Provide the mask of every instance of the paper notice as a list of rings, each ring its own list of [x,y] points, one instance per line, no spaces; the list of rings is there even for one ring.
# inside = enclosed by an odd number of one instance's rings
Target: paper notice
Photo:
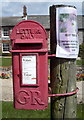
[[[25,84],[36,84],[36,55],[23,55],[22,58],[22,83]]]
[[[69,7],[59,7],[61,8],[56,8],[56,29],[57,37],[56,35],[57,39],[57,43],[56,52],[56,57],[65,58],[76,58],[78,57],[79,47],[78,36],[77,21],[77,10],[75,8]]]

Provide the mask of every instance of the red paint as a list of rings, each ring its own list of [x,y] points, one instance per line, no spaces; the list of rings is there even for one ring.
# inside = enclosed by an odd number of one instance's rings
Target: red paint
[[[17,109],[46,109],[48,105],[48,54],[47,41],[47,37],[45,29],[38,23],[34,21],[26,20],[17,24],[14,28],[11,34],[12,48],[11,53],[12,51],[12,55],[13,73],[13,84],[14,102],[14,107]],[[36,84],[23,84],[22,81],[23,81],[22,74],[23,76],[22,69],[22,56],[24,55],[36,55],[36,76],[32,77],[32,80],[36,79]],[[31,74],[30,75],[31,77]]]
[[[52,55],[48,55],[48,58],[56,57],[56,54],[50,54]]]
[[[59,96],[70,96],[76,94],[78,92],[79,88],[78,88],[74,91],[69,93],[57,94],[49,94],[48,97],[52,97]]]
[[[20,52],[24,53],[24,50],[10,50],[10,52],[15,52],[22,53]],[[49,52],[48,51],[47,49],[38,49],[38,52],[43,52],[41,53],[45,52]],[[25,50],[25,52],[37,52],[37,50]]]

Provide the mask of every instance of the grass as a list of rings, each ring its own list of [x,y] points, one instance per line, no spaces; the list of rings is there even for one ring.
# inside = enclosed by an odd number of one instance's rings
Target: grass
[[[49,107],[50,107],[49,105],[48,109],[44,110],[20,110],[14,109],[13,104],[12,102],[2,102],[2,117],[5,118],[50,118],[50,114]]]
[[[78,104],[77,107],[77,118],[81,118],[77,120],[84,120],[84,104]]]
[[[20,110],[14,109],[13,104],[12,102],[2,102],[2,117],[5,118],[48,118],[48,120],[50,120],[50,105],[49,103],[48,109],[44,110]],[[77,118],[80,118],[77,120],[83,120],[84,118],[83,113],[84,115],[84,104],[78,104],[77,107]]]
[[[12,64],[12,59],[10,58],[6,58],[2,57],[1,59],[0,57],[0,66],[5,67],[11,66]]]
[[[84,65],[84,59],[80,60],[77,60],[76,63],[78,65]]]

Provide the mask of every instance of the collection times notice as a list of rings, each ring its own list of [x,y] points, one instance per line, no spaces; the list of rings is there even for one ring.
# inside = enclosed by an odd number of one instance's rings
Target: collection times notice
[[[56,29],[57,37],[56,35],[57,39],[57,43],[56,52],[56,57],[67,58],[76,58],[78,57],[79,47],[78,36],[77,21],[77,10],[75,8],[71,7],[59,7],[61,8],[56,8]]]
[[[23,55],[22,58],[22,83],[25,84],[36,84],[36,55]]]

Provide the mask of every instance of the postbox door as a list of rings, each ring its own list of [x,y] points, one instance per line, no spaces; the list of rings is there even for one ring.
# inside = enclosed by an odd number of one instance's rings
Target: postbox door
[[[14,105],[16,109],[46,109],[48,106],[48,81],[47,76],[48,78],[47,71],[48,71],[47,64],[47,54],[46,52],[44,53],[20,53],[13,55],[13,66],[15,67],[13,72],[14,80]],[[16,68],[17,66],[17,70]]]

